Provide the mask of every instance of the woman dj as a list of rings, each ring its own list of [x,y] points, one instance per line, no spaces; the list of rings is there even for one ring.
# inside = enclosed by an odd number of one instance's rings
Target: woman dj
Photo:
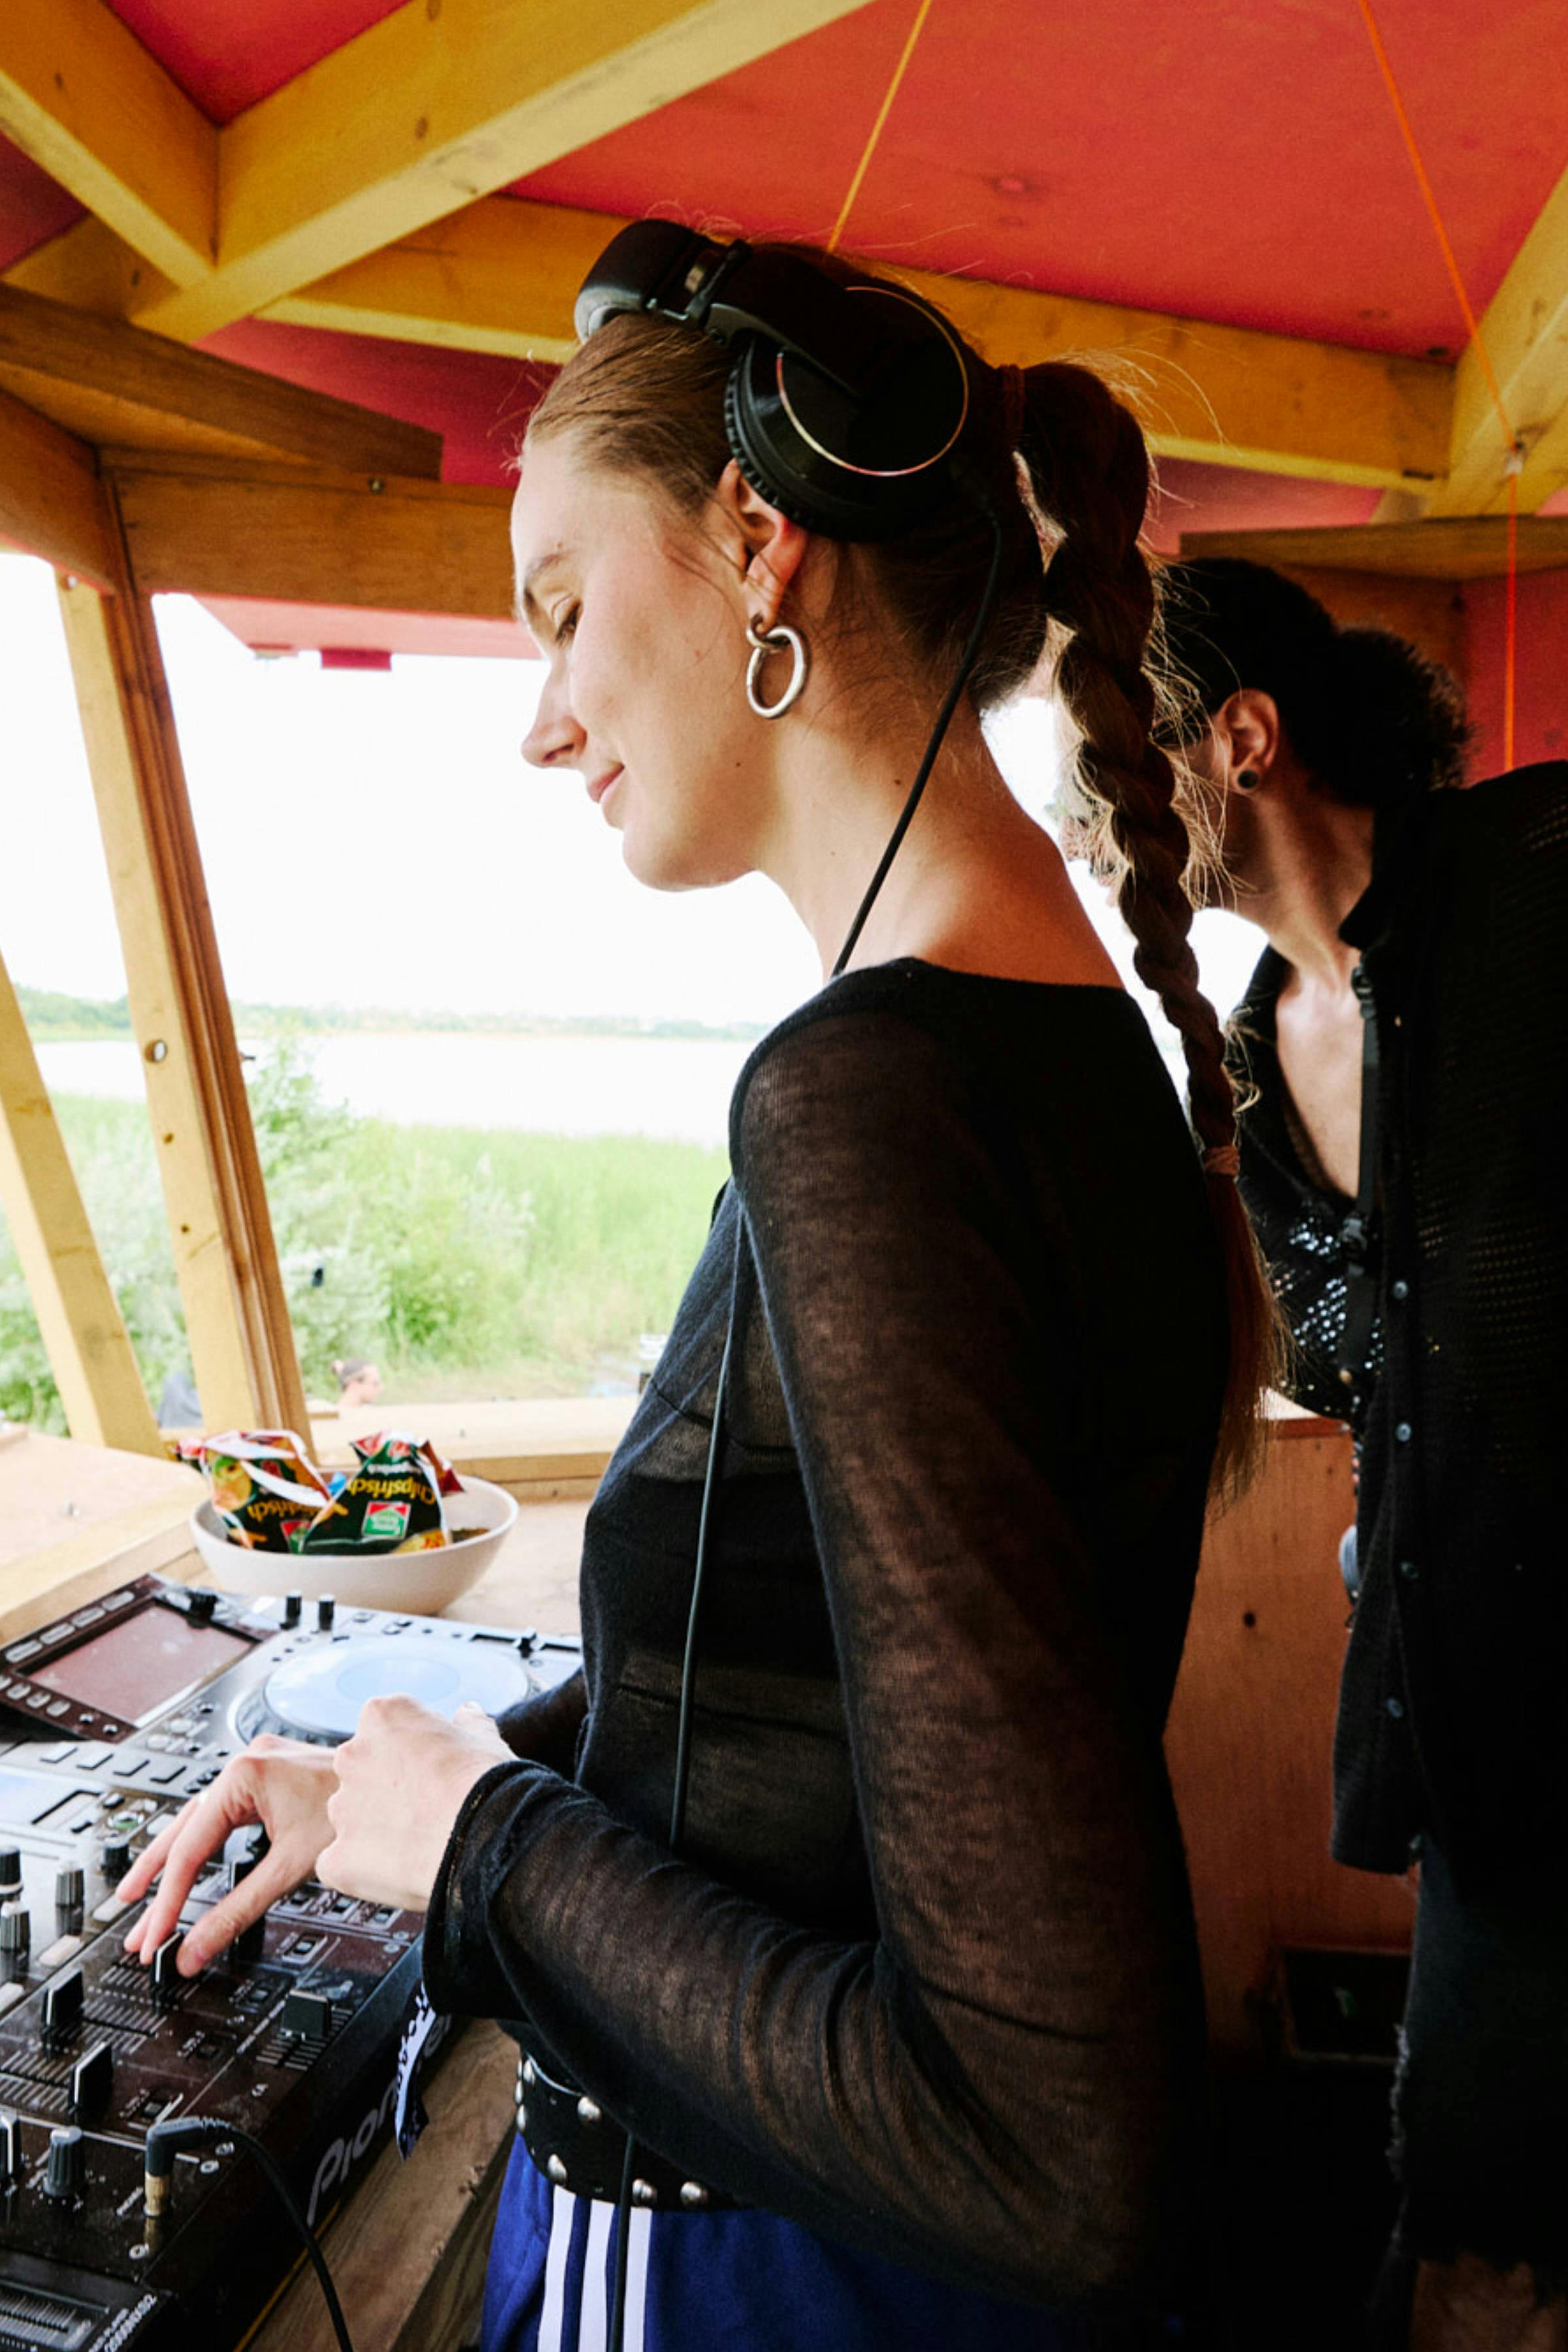
[[[583,1568],[584,1674],[502,1727],[381,1699],[337,1753],[259,1741],[146,1851],[121,1892],[157,1891],[126,1941],[145,1958],[174,1925],[197,1868],[236,1822],[266,1822],[267,1859],[185,1937],[188,1974],[300,1878],[427,1911],[426,1977],[437,2007],[521,2021],[525,2112],[491,2253],[485,2352],[600,2341],[617,2250],[627,2271],[628,2345],[963,2349],[1142,2342],[1181,2278],[1205,2127],[1203,2015],[1181,1846],[1160,1748],[1211,1486],[1245,1469],[1274,1329],[1240,1208],[1222,1039],[1187,947],[1189,852],[1143,664],[1155,599],[1139,542],[1149,471],[1139,427],[1094,375],[1071,366],[992,370],[921,304],[839,264],[642,224],[605,255],[579,307],[587,337],[533,415],[512,519],[520,596],[549,667],[526,758],[580,776],[643,882],[671,890],[769,874],[811,930],[832,978],[751,1055],[731,1106],[732,1175],[664,1355],[590,1513]],[[1184,1037],[1198,1151],[1148,1031],[1083,915],[1056,848],[1005,789],[980,722],[1029,680],[1049,644],[1148,981]],[[930,785],[895,858],[884,856],[925,756]],[[689,1654],[693,1559],[708,1567]]]

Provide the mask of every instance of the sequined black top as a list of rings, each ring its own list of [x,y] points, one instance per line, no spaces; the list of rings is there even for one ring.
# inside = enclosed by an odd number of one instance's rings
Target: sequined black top
[[[902,961],[835,981],[752,1054],[731,1108],[733,1176],[661,1361],[590,1513],[583,1567],[585,1683],[508,1730],[533,1756],[481,1780],[456,1829],[427,1925],[426,1972],[437,2006],[524,2021],[537,2050],[688,2174],[852,2244],[999,2295],[1084,2309],[1137,2298],[1168,2276],[1190,2216],[1203,2137],[1203,2024],[1184,1864],[1160,1745],[1195,1571],[1226,1350],[1218,1255],[1191,1137],[1141,1013],[1121,991],[998,981]],[[678,1863],[665,1850],[690,1564],[741,1219],[736,1345],[710,1587],[704,1601],[687,1842]]]
[[[1415,803],[1400,830],[1380,839],[1372,883],[1341,929],[1360,951],[1380,1056],[1376,1209],[1365,1261],[1373,1310],[1357,1362],[1341,1366],[1346,1314],[1345,1201],[1308,1172],[1274,1048],[1274,1005],[1289,967],[1266,951],[1236,1018],[1238,1049],[1260,1097],[1243,1119],[1242,1190],[1299,1342],[1298,1401],[1352,1423],[1361,1446],[1357,1527],[1361,1590],[1348,1644],[1335,1748],[1335,1854],[1370,1870],[1403,1870],[1415,1836],[1431,1827],[1461,1878],[1516,1865],[1568,1822],[1568,1545],[1558,1465],[1568,1433],[1568,765],[1552,762]]]

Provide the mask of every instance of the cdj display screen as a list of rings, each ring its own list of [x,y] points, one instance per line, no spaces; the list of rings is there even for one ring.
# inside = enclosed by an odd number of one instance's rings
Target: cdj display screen
[[[193,1625],[182,1612],[153,1603],[35,1671],[31,1678],[86,1706],[102,1708],[138,1723],[184,1689],[205,1681],[246,1654],[251,1644],[222,1627]]]

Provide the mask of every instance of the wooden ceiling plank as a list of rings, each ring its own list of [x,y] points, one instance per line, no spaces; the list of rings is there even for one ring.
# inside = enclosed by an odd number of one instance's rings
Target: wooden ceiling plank
[[[0,130],[72,194],[177,285],[186,287],[213,268],[217,225],[218,131],[102,0],[8,0],[0,13]]]
[[[1525,460],[1518,488],[1521,512],[1531,513],[1568,482],[1568,176],[1565,173],[1535,221],[1480,322],[1480,331],[1514,432],[1524,446]],[[1452,445],[1446,476],[1426,504],[1428,515],[1501,513],[1509,505],[1503,429],[1474,346],[1464,353],[1457,369]]]
[[[136,585],[144,595],[166,591],[498,619],[513,617],[513,586],[508,527],[510,496],[505,489],[194,458],[170,462],[124,451],[109,461]]]
[[[145,425],[134,436],[121,430],[115,438],[158,438],[178,446],[183,434],[218,435],[258,449],[313,463],[437,477],[440,467],[441,436],[429,431],[186,347],[124,322],[82,310],[9,285],[0,285],[0,372],[25,374],[29,401],[47,410],[51,385],[58,387],[62,406],[80,414],[79,402],[110,399],[122,412],[140,412]]]
[[[1453,373],[1447,366],[969,279],[905,270],[904,281],[944,308],[989,356],[1026,363],[1085,352],[1119,364],[1160,454],[1365,486],[1429,481],[1447,463]],[[613,216],[493,196],[273,304],[267,315],[295,323],[553,362],[570,354],[574,291],[602,246],[624,223]]]
[[[494,0],[410,0],[236,119],[221,134],[218,266],[210,278],[134,307],[142,323],[195,341],[551,162],[867,4],[860,0],[531,0],[530,6],[497,6]]]
[[[1460,516],[1384,524],[1184,534],[1181,543],[1182,557],[1236,556],[1286,569],[1308,567],[1453,581],[1500,576],[1507,568],[1507,521],[1501,516]],[[1518,526],[1519,571],[1531,572],[1568,568],[1568,518],[1524,517]]]
[[[0,538],[99,585],[109,585],[115,576],[115,561],[93,450],[26,405],[0,390]]]

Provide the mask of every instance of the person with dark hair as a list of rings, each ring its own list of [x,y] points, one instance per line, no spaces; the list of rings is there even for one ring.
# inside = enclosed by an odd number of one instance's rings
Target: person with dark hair
[[[1232,1024],[1237,1074],[1253,1091],[1241,1120],[1241,1188],[1295,1339],[1292,1394],[1352,1426],[1360,1461],[1356,1523],[1342,1557],[1353,1603],[1335,1746],[1334,1853],[1351,1866],[1421,1874],[1395,2114],[1401,2217],[1380,2292],[1379,2339],[1436,2352],[1561,2352],[1568,2334],[1568,1593],[1558,1460],[1568,1419],[1568,998],[1556,975],[1568,922],[1568,764],[1534,766],[1462,789],[1468,729],[1448,677],[1385,631],[1340,627],[1303,587],[1262,566],[1218,559],[1175,564],[1163,577],[1165,644],[1186,694],[1185,751],[1194,799],[1219,835],[1224,898],[1269,941]]]
[[[399,1700],[371,1703],[324,1798],[320,1761],[275,1744],[236,1761],[130,1873],[128,1898],[163,1881],[128,1940],[147,1959],[223,1829],[259,1812],[272,1840],[260,1865],[184,1937],[187,1974],[302,1871],[374,1899],[428,1905],[425,1975],[436,2007],[520,2021],[520,2129],[489,2263],[485,2352],[604,2344],[607,2269],[624,2255],[628,2345],[660,2352],[1053,2352],[1159,2340],[1185,2263],[1207,2129],[1201,1990],[1182,1850],[1161,1748],[1211,1488],[1246,1473],[1277,1323],[1236,1188],[1233,1106],[1217,1019],[1197,988],[1173,765],[1151,738],[1152,583],[1140,544],[1150,469],[1139,425],[1094,374],[1069,365],[994,370],[928,312],[921,362],[962,390],[959,457],[932,494],[875,532],[805,524],[735,456],[738,355],[716,332],[637,307],[592,327],[531,418],[512,532],[521,602],[549,668],[525,756],[581,779],[638,879],[671,890],[764,871],[785,891],[821,949],[826,985],[751,1055],[731,1106],[732,1179],[658,1367],[590,1512],[583,1565],[584,1673],[491,1734]],[[1141,962],[1185,1038],[1196,1143],[1146,1026],[1092,931],[1056,847],[1005,787],[981,719],[1031,678],[1049,639]],[[658,285],[728,301],[761,260],[810,335],[908,334],[910,297],[839,264],[721,247],[647,222],[626,233],[679,247]],[[867,425],[829,495],[849,509],[876,458],[911,395],[898,374],[882,427]],[[762,341],[761,396],[833,393]],[[700,1615],[692,1577],[712,1529]]]

